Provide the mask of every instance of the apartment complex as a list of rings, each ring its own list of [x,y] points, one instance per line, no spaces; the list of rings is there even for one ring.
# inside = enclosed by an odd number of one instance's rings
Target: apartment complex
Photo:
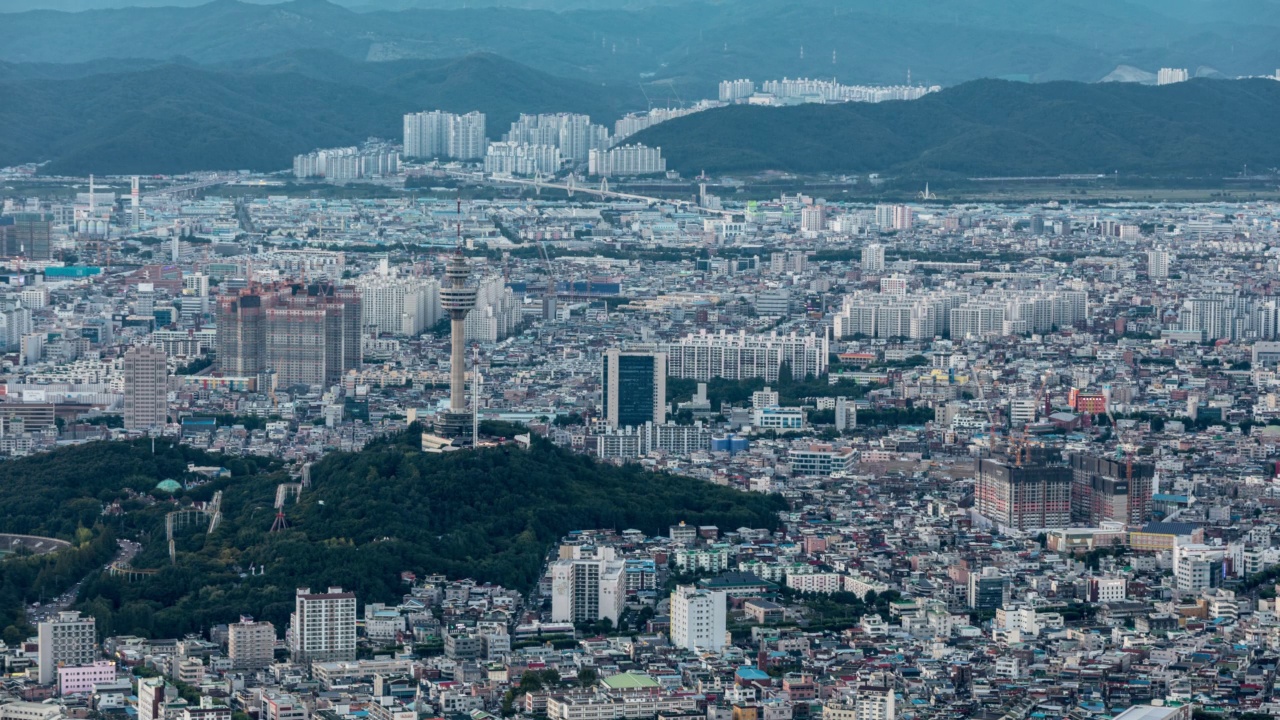
[[[416,336],[431,328],[443,317],[439,299],[439,282],[432,278],[393,276],[386,273],[360,278],[355,284],[360,296],[362,323],[364,327],[375,329],[378,334]]]
[[[400,153],[386,147],[343,147],[323,149],[295,156],[293,163],[293,174],[297,179],[318,178],[339,181],[394,175],[400,171]]]
[[[344,592],[341,587],[330,587],[326,593],[311,593],[310,588],[298,588],[295,599],[295,609],[290,622],[290,650],[294,661],[304,664],[315,662],[350,661],[356,659],[356,598],[354,593]]]
[[[478,279],[476,286],[475,304],[465,318],[465,339],[469,342],[495,342],[509,336],[519,328],[523,319],[520,297],[506,285],[501,276],[495,275]]]
[[[520,145],[552,147],[558,150],[559,156],[565,160],[577,163],[587,162],[591,151],[608,149],[610,143],[608,129],[604,126],[593,124],[589,116],[580,114],[559,113],[534,115],[522,114],[511,126],[509,132],[504,135],[504,141]]]
[[[589,154],[588,163],[588,171],[590,175],[604,177],[660,174],[666,172],[666,160],[662,157],[661,148],[650,148],[640,144],[619,146],[608,150],[592,149]]]
[[[767,382],[777,382],[782,366],[787,365],[793,378],[817,377],[826,373],[829,366],[829,341],[826,336],[770,333],[766,334],[728,333],[723,330],[716,334],[709,334],[704,331],[687,336],[665,348],[668,359],[668,374],[673,377],[707,381],[716,377],[730,379],[764,378]]]
[[[276,372],[278,386],[305,385],[328,385],[338,382],[347,370],[357,369],[361,362],[361,297],[354,289],[315,284],[308,286],[289,286],[268,290],[249,290],[219,300],[217,318],[219,368],[228,375],[255,376],[269,369]]]
[[[462,115],[440,111],[431,111],[404,115],[404,156],[411,158],[428,158],[439,157],[462,160],[476,160],[484,157],[487,143],[486,136],[486,118],[483,113],[473,112]]]

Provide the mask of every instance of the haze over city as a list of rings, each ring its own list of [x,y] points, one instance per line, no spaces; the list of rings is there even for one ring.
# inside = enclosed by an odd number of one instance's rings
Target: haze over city
[[[0,15],[0,720],[1262,720],[1280,712],[1280,135],[1280,0],[844,0],[287,0],[4,0]]]

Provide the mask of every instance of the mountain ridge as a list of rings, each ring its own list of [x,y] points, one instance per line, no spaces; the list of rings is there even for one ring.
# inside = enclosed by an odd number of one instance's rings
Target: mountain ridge
[[[490,137],[498,137],[520,112],[583,112],[604,123],[639,104],[631,93],[550,76],[490,54],[445,60],[364,63],[321,51],[299,51],[220,68],[175,62],[89,75],[77,69],[67,77],[49,79],[49,67],[0,66],[0,90],[10,101],[1,105],[0,166],[49,161],[44,171],[53,174],[130,174],[177,173],[195,170],[285,170],[294,155],[320,147],[352,145],[371,137],[400,138],[404,113],[433,109],[486,112]]]
[[[633,136],[632,141],[662,148],[670,167],[684,172],[754,172],[768,170],[808,173],[882,173],[990,176],[1120,172],[1156,175],[1203,174],[1220,176],[1238,172],[1245,166],[1280,167],[1280,143],[1267,128],[1280,107],[1280,83],[1270,80],[1215,81],[1199,80],[1160,87],[1120,84],[1047,83],[1031,84],[986,80],[963,84],[917,100],[876,104],[808,105],[785,108],[738,106],[704,112],[673,120]]]
[[[74,13],[51,10],[6,14],[7,40],[0,48],[0,60],[35,62],[83,61],[128,55],[158,59],[184,55],[206,64],[261,56],[292,49],[323,48],[357,59],[445,58],[490,51],[553,74],[603,82],[676,84],[684,96],[713,94],[717,81],[731,77],[832,76],[854,83],[902,83],[909,68],[920,82],[949,85],[984,77],[1022,76],[1032,80],[1096,80],[1121,64],[1149,67],[1215,67],[1232,76],[1272,73],[1279,64],[1280,4],[1238,3],[1216,12],[1193,3],[1175,4],[1167,11],[1152,1],[1051,0],[915,0],[911,3],[847,0],[834,7],[816,0],[739,0],[733,3],[690,1],[659,6],[648,2],[580,2],[552,11],[543,2],[512,0],[519,7],[473,6],[460,2],[370,2],[365,13],[324,0],[302,0],[270,5],[218,0],[193,7],[122,8]]]

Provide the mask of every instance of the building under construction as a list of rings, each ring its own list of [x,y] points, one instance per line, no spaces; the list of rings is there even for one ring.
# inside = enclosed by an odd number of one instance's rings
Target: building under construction
[[[1018,448],[1008,457],[984,457],[976,460],[975,509],[983,516],[1002,528],[1025,530],[1068,527],[1071,523],[1071,506],[1072,470],[1061,462],[1060,455],[1042,448]]]
[[[218,367],[223,373],[240,376],[257,376],[269,370],[275,372],[277,386],[337,384],[348,370],[359,368],[361,361],[361,304],[359,294],[354,289],[314,284],[309,286],[291,285],[248,289],[219,301],[217,319],[217,343]]]
[[[1113,521],[1133,525],[1141,525],[1147,521],[1152,509],[1154,464],[1135,462],[1131,459],[1114,459],[1076,453],[1070,456],[1069,463],[1073,475],[1072,488],[1072,520],[1078,524],[1095,528],[1105,521]]]

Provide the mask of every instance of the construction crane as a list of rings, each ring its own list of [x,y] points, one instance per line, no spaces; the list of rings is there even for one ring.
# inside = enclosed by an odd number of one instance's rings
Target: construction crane
[[[979,368],[975,367],[973,371],[973,377],[979,401],[981,401],[988,420],[989,446],[993,451],[995,447],[995,441],[994,437],[996,430],[995,418],[990,405],[985,395],[982,382],[981,373],[984,371]],[[995,390],[996,384],[993,372],[987,371],[991,375],[993,388]]]
[[[1010,431],[1010,440],[1009,444],[1013,454],[1015,465],[1020,467],[1025,459],[1029,461],[1031,444],[1028,439],[1025,426],[1015,429],[1011,426]],[[1049,376],[1051,371],[1045,371],[1041,376],[1035,399],[1035,405],[1038,409],[1043,403],[1047,390]]]
[[[543,298],[543,320],[555,320],[558,315],[557,301],[558,297],[557,281],[550,260],[545,241],[539,240],[539,248],[547,276],[547,288]]]

